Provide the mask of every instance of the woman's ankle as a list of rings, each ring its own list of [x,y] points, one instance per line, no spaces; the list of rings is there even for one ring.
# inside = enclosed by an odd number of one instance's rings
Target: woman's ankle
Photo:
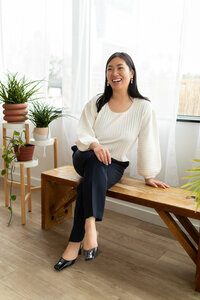
[[[89,229],[85,232],[84,243],[84,248],[85,250],[89,250],[98,246],[97,237],[97,232],[95,227],[95,230],[94,230],[90,228],[91,229]]]
[[[96,218],[92,216],[93,217],[86,218],[85,223],[85,231],[93,229],[97,230],[96,229]]]
[[[78,255],[81,243],[82,242],[69,242],[65,250],[62,255],[63,258],[67,260],[69,260],[76,259],[76,258]]]

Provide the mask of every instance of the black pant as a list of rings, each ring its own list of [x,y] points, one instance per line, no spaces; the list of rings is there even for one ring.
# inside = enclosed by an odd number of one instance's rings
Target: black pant
[[[119,181],[123,174],[125,169],[129,164],[129,162],[121,162],[111,158],[111,164],[107,165],[99,161],[92,150],[82,152],[75,146],[72,147],[73,153],[73,164],[76,171],[82,177],[80,183],[77,188],[78,197],[77,197],[74,215],[74,222],[72,230],[69,241],[75,242],[79,242],[83,240],[85,232],[85,219],[94,216],[97,222],[102,220],[104,210],[106,193],[107,190]]]

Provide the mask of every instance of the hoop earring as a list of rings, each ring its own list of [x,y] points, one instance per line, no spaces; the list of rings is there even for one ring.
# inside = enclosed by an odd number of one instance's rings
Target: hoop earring
[[[107,86],[109,86],[109,82],[107,80]]]
[[[131,84],[133,84],[133,78],[131,78]]]

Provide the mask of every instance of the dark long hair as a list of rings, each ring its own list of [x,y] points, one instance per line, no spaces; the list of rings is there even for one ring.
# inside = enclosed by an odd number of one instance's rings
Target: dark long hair
[[[115,58],[118,57],[124,60],[128,66],[130,71],[134,70],[133,84],[129,83],[128,90],[128,94],[130,97],[144,99],[150,101],[147,97],[142,96],[139,92],[137,86],[137,78],[135,66],[133,62],[131,57],[126,53],[122,52],[117,52],[113,54],[112,54],[108,60],[106,64],[105,75],[105,82],[104,93],[98,98],[96,103],[97,107],[97,112],[99,112],[104,105],[109,101],[113,93],[111,86],[107,86],[107,75],[106,77],[107,72],[107,68],[110,61]]]

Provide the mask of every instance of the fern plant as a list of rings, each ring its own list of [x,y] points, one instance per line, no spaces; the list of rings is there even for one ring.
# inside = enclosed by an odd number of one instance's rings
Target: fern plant
[[[183,185],[183,186],[181,187],[186,188],[186,190],[192,190],[192,191],[190,195],[191,197],[192,195],[195,199],[196,204],[197,202],[197,206],[196,208],[197,210],[200,204],[200,166],[198,166],[186,171],[191,173],[193,174],[183,178],[186,179],[194,179],[188,183]],[[195,162],[200,162],[200,159],[196,159],[192,160]]]
[[[7,81],[8,82],[4,83],[0,80],[0,101],[1,103],[10,104],[18,104],[27,102],[31,100],[32,101],[38,99],[39,99],[36,95],[40,88],[39,85],[42,81],[43,80],[32,81],[28,81],[24,75],[21,79],[17,79],[17,73],[15,74],[8,73],[7,76]]]

